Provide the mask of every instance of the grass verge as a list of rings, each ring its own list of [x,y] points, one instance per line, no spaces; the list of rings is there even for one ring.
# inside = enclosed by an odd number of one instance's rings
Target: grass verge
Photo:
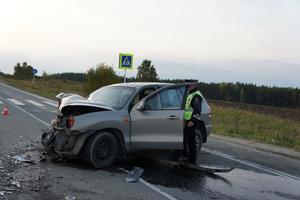
[[[79,94],[83,96],[87,96],[87,92],[86,92],[84,87],[84,83],[80,82],[64,80],[54,79],[42,80],[44,79],[36,79],[34,85],[32,85],[32,81],[30,80],[19,80],[11,78],[4,78],[6,79],[2,79],[4,83],[8,84],[17,88],[19,88],[32,93],[52,99],[55,99],[55,96],[59,93],[63,92],[68,93],[75,93]]]
[[[278,108],[274,108],[279,116],[274,116],[271,111],[262,113],[253,111],[251,105],[247,105],[247,108],[243,109],[243,106],[233,107],[221,104],[219,102],[211,104],[213,111],[213,132],[220,135],[230,136],[249,140],[253,140],[266,143],[275,144],[300,150],[300,122],[290,120],[285,116],[277,112],[281,112],[286,113],[286,109],[278,110]],[[83,96],[87,96],[84,86],[84,83],[72,81],[53,79],[45,80],[41,79],[37,79],[34,86],[32,86],[32,81],[28,80],[18,80],[11,78],[5,78],[3,82],[13,86],[35,94],[53,99],[58,93],[63,92],[77,93]],[[290,119],[295,119],[294,114]],[[272,106],[267,109],[272,109]]]
[[[235,102],[225,101],[213,100],[209,100],[209,102],[217,106],[234,108],[235,109],[240,110],[244,110],[252,112],[259,113],[265,115],[271,115],[280,118],[282,118],[300,122],[300,109],[294,108],[290,108],[276,107],[260,105],[251,104]]]
[[[275,144],[300,150],[300,123],[295,121],[290,120],[268,115],[227,107],[218,106],[212,103],[213,115],[212,119],[213,123],[213,132],[217,134],[228,136],[236,137],[249,140],[253,140],[266,143]]]

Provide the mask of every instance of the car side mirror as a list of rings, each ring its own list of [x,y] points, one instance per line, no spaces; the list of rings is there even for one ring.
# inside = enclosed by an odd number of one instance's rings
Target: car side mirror
[[[145,110],[144,103],[144,101],[143,101],[138,104],[137,109],[139,111],[141,111]]]

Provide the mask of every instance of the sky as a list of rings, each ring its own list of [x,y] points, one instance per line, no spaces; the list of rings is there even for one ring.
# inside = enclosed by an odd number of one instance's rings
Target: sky
[[[123,1],[109,0],[0,0],[0,71],[12,74],[15,63],[24,61],[38,69],[40,75],[44,71],[49,73],[72,72],[85,72],[98,63],[105,63],[114,67],[119,75],[123,75],[124,71],[118,69],[118,56],[120,52],[134,53],[134,69],[128,72],[128,76],[133,76],[137,73],[136,69],[144,59],[150,59],[154,65],[160,78],[192,78],[207,82],[245,82],[260,85],[290,87],[300,87],[300,0],[200,0],[129,0]]]

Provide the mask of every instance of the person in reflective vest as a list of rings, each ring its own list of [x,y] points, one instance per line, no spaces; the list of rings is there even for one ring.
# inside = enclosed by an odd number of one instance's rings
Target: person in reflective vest
[[[189,83],[188,90],[188,95],[186,100],[184,116],[185,123],[184,130],[184,147],[185,153],[188,158],[188,161],[192,164],[196,164],[197,158],[197,151],[195,137],[195,129],[200,120],[201,113],[202,99],[201,94],[197,88],[198,82],[194,80],[187,80],[185,81]]]

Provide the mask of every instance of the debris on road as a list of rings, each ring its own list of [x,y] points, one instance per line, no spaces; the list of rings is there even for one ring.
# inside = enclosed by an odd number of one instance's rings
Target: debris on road
[[[32,151],[34,147],[34,145],[32,144],[26,144],[25,146],[27,150],[28,151]]]
[[[231,171],[235,168],[231,167],[217,165],[203,164],[192,164],[188,162],[186,158],[179,158],[179,160],[178,161],[166,160],[161,160],[158,162],[173,166],[177,166],[182,167],[187,169],[201,172],[210,174],[219,173],[226,173]]]
[[[130,182],[129,183],[133,182],[137,182],[142,175],[144,171],[145,170],[139,167],[134,167],[128,174],[126,178],[125,177],[126,182]]]
[[[16,155],[12,157],[14,159],[21,162],[24,162],[32,164],[37,164],[35,162],[29,159],[25,158],[21,156]]]
[[[34,191],[34,194],[37,194],[45,190],[45,176],[46,172],[38,165],[38,161],[46,159],[41,154],[42,149],[36,146],[32,142],[25,145],[22,144],[10,151],[0,154],[0,200],[9,199],[15,199],[14,197],[19,195],[23,193],[30,194]]]
[[[47,161],[46,157],[44,156],[40,156],[40,161],[38,162],[43,162]]]
[[[198,165],[198,168],[204,170],[208,173],[226,173],[231,171],[235,168],[231,167],[220,166],[204,165]]]
[[[212,174],[215,173],[226,173],[231,171],[235,168],[230,167],[220,166],[204,164],[197,165],[191,164],[187,162],[182,159],[180,159],[179,162],[179,164],[183,167],[194,170],[203,172]]]
[[[15,187],[19,188],[21,187],[21,184],[17,181],[13,181],[12,180],[11,185],[17,186]]]
[[[8,187],[2,187],[0,188],[2,192],[10,193],[12,191],[16,191],[16,189]]]
[[[76,200],[76,197],[71,195],[69,195],[65,197],[65,200]]]

